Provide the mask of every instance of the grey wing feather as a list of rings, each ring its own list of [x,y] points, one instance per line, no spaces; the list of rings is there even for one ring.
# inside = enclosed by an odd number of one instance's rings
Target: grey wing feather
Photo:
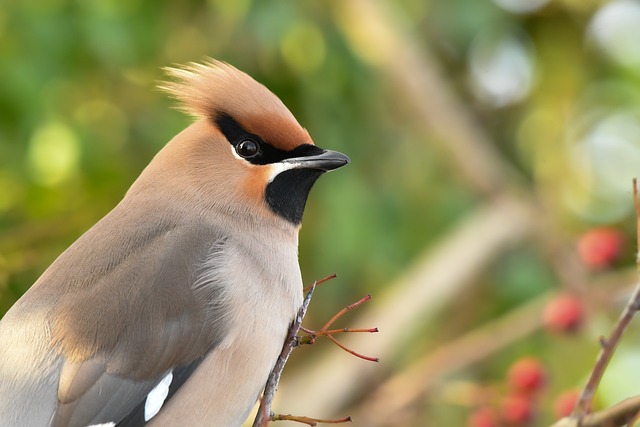
[[[122,221],[116,209],[90,230],[60,256],[10,312],[13,321],[0,321],[0,346],[23,343],[33,354],[26,355],[25,370],[34,372],[6,380],[2,375],[14,368],[0,359],[0,392],[14,393],[13,404],[0,405],[0,427],[22,427],[26,425],[46,425],[45,418],[51,427],[71,427],[120,421],[144,401],[148,393],[168,371],[180,366],[187,366],[200,359],[223,339],[227,330],[224,318],[224,292],[214,276],[207,274],[206,291],[192,289],[201,274],[201,266],[222,248],[220,235],[213,231],[172,224],[153,224],[152,212],[143,225]],[[104,255],[115,247],[118,253],[106,261]],[[120,229],[120,233],[110,233],[114,229]],[[38,317],[31,313],[38,308]],[[17,329],[7,332],[14,325]]]
[[[116,422],[125,416],[136,407],[139,401],[144,398],[155,385],[158,380],[135,381],[117,377],[106,373],[103,365],[91,361],[82,363],[75,377],[79,382],[83,383],[81,387],[72,387],[76,393],[87,386],[88,379],[98,375],[97,379],[79,396],[70,393],[65,396],[66,400],[59,398],[58,408],[50,426],[55,427],[85,427],[89,425]]]
[[[93,424],[118,423],[137,409],[141,414],[137,422],[142,419],[142,424],[129,423],[129,425],[144,425],[144,408],[147,395],[170,370],[176,370],[177,374],[171,384],[173,392],[189,377],[180,373],[192,374],[204,355],[189,364],[190,369],[186,372],[183,367],[175,365],[173,356],[178,352],[180,341],[176,339],[180,331],[176,322],[170,322],[162,329],[164,346],[160,350],[145,358],[150,365],[144,372],[151,372],[149,380],[127,378],[127,372],[121,370],[122,362],[113,362],[97,356],[82,362],[67,361],[62,366],[58,388],[58,406],[51,427],[82,427]],[[118,366],[120,374],[116,375],[107,372],[109,365]],[[115,352],[117,358],[126,358],[126,354]],[[128,366],[138,366],[129,362]]]
[[[173,370],[173,379],[169,388],[165,403],[169,401],[177,391],[186,381],[201,363],[204,358],[200,358],[190,364],[189,366],[179,367]],[[123,420],[117,423],[116,427],[142,427],[146,425],[145,412],[145,402],[142,401],[132,410],[128,414]]]

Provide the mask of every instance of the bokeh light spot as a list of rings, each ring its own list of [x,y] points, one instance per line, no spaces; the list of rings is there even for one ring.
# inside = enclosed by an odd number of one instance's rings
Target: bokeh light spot
[[[588,28],[588,35],[608,58],[621,65],[640,70],[640,2],[635,0],[616,0],[603,5],[594,16]]]
[[[476,95],[482,102],[497,107],[503,107],[521,101],[529,94],[533,81],[533,58],[529,48],[516,37],[508,35],[503,36],[489,33],[478,36],[473,42],[469,57],[472,86]]]
[[[627,202],[632,178],[637,175],[637,166],[640,162],[640,113],[630,110],[613,110],[598,118],[583,117],[589,124],[571,146],[569,161],[577,185],[567,187],[564,194],[566,205],[581,215],[601,223],[609,223],[620,220],[626,215],[632,206]]]
[[[54,121],[43,125],[35,131],[29,143],[27,159],[29,169],[35,181],[46,186],[55,186],[71,176],[77,170],[80,154],[80,150],[78,140],[74,132],[67,126],[59,122]]]

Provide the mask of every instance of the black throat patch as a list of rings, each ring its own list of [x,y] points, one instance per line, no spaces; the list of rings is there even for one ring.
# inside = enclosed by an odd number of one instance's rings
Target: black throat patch
[[[304,210],[309,193],[314,183],[324,171],[316,169],[304,168],[296,168],[279,173],[267,186],[265,190],[265,202],[274,213],[296,225],[301,223]],[[251,158],[245,158],[244,160],[255,165],[266,165],[280,162],[286,159],[297,158],[322,154],[324,150],[311,144],[302,144],[290,151],[280,150],[267,141],[243,128],[235,119],[225,112],[218,112],[212,120],[235,150],[241,141],[250,140],[259,145],[259,153]]]
[[[290,169],[279,174],[266,186],[265,196],[266,202],[273,212],[279,215],[295,225],[299,225],[302,221],[304,210],[309,193],[316,180],[322,175],[323,171],[315,169]]]

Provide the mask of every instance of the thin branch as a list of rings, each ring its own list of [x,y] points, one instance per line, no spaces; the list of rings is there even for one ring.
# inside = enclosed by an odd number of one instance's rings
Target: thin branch
[[[572,418],[581,419],[590,412],[592,401],[598,386],[622,336],[640,306],[640,282],[639,282],[626,306],[618,320],[610,336],[604,340],[600,338],[601,349],[598,355],[596,362],[586,385],[571,414]],[[637,179],[633,179],[633,189],[634,203],[636,210],[637,221],[640,225],[640,203],[638,199]],[[637,242],[640,246],[640,226],[638,226],[638,240]]]
[[[330,330],[328,328],[347,312],[358,307],[372,298],[370,294],[369,294],[352,304],[348,305],[337,313],[318,331],[308,329],[301,326],[300,329],[309,334],[298,338],[298,344],[314,344],[317,337],[320,336],[324,336],[345,351],[359,358],[370,361],[379,362],[379,358],[366,356],[356,352],[339,343],[333,336],[333,334],[341,333],[364,332],[373,333],[378,332],[378,328],[356,329],[345,328]]]
[[[322,327],[320,331],[325,331],[334,323],[347,312],[355,308],[368,301],[372,299],[371,295],[367,295],[356,302],[345,307],[335,315]]]
[[[329,330],[315,332],[316,336],[329,335],[333,335],[341,333],[376,333],[380,330],[376,327],[374,328],[345,328]]]
[[[303,289],[303,292],[309,292],[312,287],[316,287],[328,281],[337,277],[338,276],[334,273],[322,279],[315,281],[314,284]]]
[[[633,425],[632,423],[637,417],[640,412],[640,396],[635,396],[624,400],[611,407],[598,412],[586,415],[580,419],[572,417],[562,418],[550,427],[620,427],[629,425]]]
[[[319,423],[328,424],[338,424],[350,422],[352,421],[351,417],[347,417],[339,419],[331,420],[322,419],[318,419],[302,416],[296,416],[288,414],[276,414],[271,417],[271,421],[290,421],[302,423],[311,426],[315,426]]]
[[[335,339],[334,337],[330,335],[326,335],[326,337],[339,347],[345,351],[359,358],[369,361],[375,362],[379,362],[379,358],[366,356],[356,352],[348,348]]]
[[[317,282],[311,287],[304,300],[302,305],[290,327],[289,331],[281,352],[271,373],[268,378],[258,412],[252,426],[255,427],[266,427],[271,418],[272,414],[271,407],[283,369],[292,351],[297,345],[297,334],[299,330],[306,313]]]
[[[334,335],[341,333],[375,333],[379,332],[378,328],[367,328],[359,329],[347,328],[337,329],[322,331],[315,331],[302,327],[301,326],[300,330],[305,332],[309,335],[302,336],[298,338],[298,345],[315,344],[316,337],[323,336]]]

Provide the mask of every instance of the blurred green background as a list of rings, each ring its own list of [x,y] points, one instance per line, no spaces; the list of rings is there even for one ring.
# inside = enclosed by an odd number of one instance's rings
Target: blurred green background
[[[278,410],[320,417],[352,413],[355,425],[461,426],[478,406],[502,410],[501,398],[510,393],[504,377],[513,360],[532,355],[545,365],[547,383],[533,401],[534,425],[547,425],[554,419],[553,402],[561,391],[583,385],[597,352],[596,336],[608,333],[632,282],[635,241],[630,179],[640,171],[640,3],[635,0],[472,0],[186,1],[4,0],[0,12],[0,311],[4,313],[66,247],[113,207],[157,151],[190,122],[156,86],[163,77],[162,67],[214,57],[243,69],[278,95],[320,146],[348,153],[353,164],[321,179],[312,192],[305,215],[299,254],[306,283],[335,272],[339,278],[317,290],[306,326],[321,325],[339,309],[370,292],[375,298],[339,326],[379,326],[380,335],[343,339],[356,350],[382,359],[378,366],[353,358],[326,342],[297,352],[286,372]],[[638,327],[627,336],[597,398],[601,408],[640,391]],[[566,291],[580,297],[589,322],[571,337],[547,332],[540,321],[544,300]],[[576,245],[583,234],[602,226],[617,234],[615,254],[598,266],[577,255]],[[300,382],[312,368],[324,370],[325,390],[312,379]],[[496,333],[502,320],[515,335]],[[376,401],[387,385],[394,397]],[[406,374],[415,381],[393,383]]]

